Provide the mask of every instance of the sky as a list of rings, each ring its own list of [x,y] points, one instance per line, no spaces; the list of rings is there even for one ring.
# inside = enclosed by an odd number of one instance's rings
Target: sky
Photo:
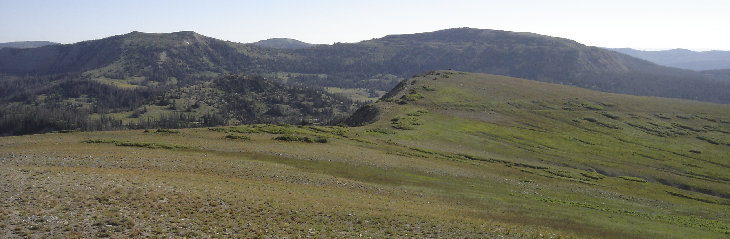
[[[317,0],[301,1],[285,0],[237,1],[215,0],[197,1],[179,0],[0,0],[0,42],[37,40],[72,43],[134,32],[159,32],[194,31],[207,36],[229,41],[246,43],[276,37],[292,38],[311,43],[357,42],[394,34],[408,34],[460,27],[526,32],[571,39],[587,45],[616,48],[626,47],[649,50],[682,48],[696,50],[730,50],[730,0],[599,0],[514,0],[492,1],[451,0],[447,1],[423,0],[375,0],[371,1]]]

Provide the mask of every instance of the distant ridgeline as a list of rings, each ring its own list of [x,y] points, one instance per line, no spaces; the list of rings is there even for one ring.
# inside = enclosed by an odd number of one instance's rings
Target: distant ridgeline
[[[73,44],[24,49],[0,48],[0,107],[3,123],[25,119],[22,112],[35,112],[39,117],[24,123],[23,130],[3,130],[0,134],[17,134],[63,129],[102,129],[132,127],[187,127],[201,125],[234,124],[240,122],[323,122],[339,114],[346,114],[354,111],[350,101],[323,91],[347,95],[352,99],[376,99],[405,78],[433,70],[445,69],[496,74],[569,85],[609,92],[690,99],[730,104],[730,82],[711,75],[661,66],[609,50],[586,46],[570,40],[527,33],[461,28],[419,34],[393,35],[357,43],[339,43],[331,45],[311,45],[288,39],[270,40],[247,44],[219,40],[190,32],[155,34],[137,32]],[[263,76],[283,94],[304,94],[310,104],[292,106],[301,99],[290,95],[291,101],[275,98],[250,95],[230,91],[244,89],[216,84],[225,73]],[[255,107],[238,112],[230,99],[189,101],[186,94],[212,94],[218,97],[240,97],[248,102],[259,101]],[[54,109],[69,113],[68,119],[56,120],[45,115],[64,115]],[[331,111],[319,107],[321,102],[330,102]],[[294,92],[303,85],[309,86],[307,92]],[[307,93],[322,92],[318,98]],[[15,123],[2,129],[20,127]]]
[[[730,51],[706,51],[700,52],[683,49],[679,49],[656,51],[644,51],[627,48],[621,48],[617,49],[612,49],[612,50],[635,57],[653,62],[660,65],[698,71],[702,71],[726,69],[730,69]]]
[[[50,45],[58,45],[59,43],[52,42],[46,41],[17,41],[19,42],[14,42],[0,43],[0,48],[33,48],[45,46]]]

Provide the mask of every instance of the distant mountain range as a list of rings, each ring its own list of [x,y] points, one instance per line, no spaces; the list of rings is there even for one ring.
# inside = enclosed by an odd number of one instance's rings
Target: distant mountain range
[[[312,44],[293,39],[285,38],[270,38],[272,39],[263,40],[253,43],[253,44],[264,47],[279,49],[301,49],[311,47],[315,45]]]
[[[698,71],[725,69],[730,69],[730,51],[704,51],[700,52],[683,49],[678,49],[658,51],[645,51],[628,48],[619,48],[617,49],[610,49],[612,50],[638,58],[650,61],[660,65]]]
[[[57,45],[61,43],[50,42],[48,41],[17,41],[19,42],[14,42],[0,43],[0,49],[3,48],[33,48],[45,46],[50,45]]]
[[[385,91],[389,90],[402,78],[437,69],[448,69],[504,75],[555,83],[573,85],[602,91],[654,96],[673,97],[716,102],[730,103],[729,85],[717,82],[697,72],[659,66],[643,60],[596,47],[589,47],[570,40],[535,34],[465,28],[459,28],[419,34],[395,35],[357,43],[343,43],[316,46],[294,50],[263,47],[255,44],[239,44],[206,37],[193,32],[181,32],[165,34],[133,33],[73,44],[31,49],[0,49],[0,73],[15,75],[38,74],[52,74],[76,71],[84,72],[91,78],[105,77],[114,80],[123,80],[141,76],[145,82],[155,82],[166,85],[174,78],[177,83],[190,84],[224,73],[268,74],[287,81],[316,86]]]
[[[329,92],[375,98],[390,90],[403,79],[434,70],[447,69],[503,75],[581,87],[602,91],[651,96],[672,97],[730,104],[730,81],[725,81],[715,75],[662,66],[610,50],[586,46],[571,40],[528,33],[462,28],[457,28],[418,34],[396,35],[355,43],[305,46],[294,40],[276,39],[255,43],[244,44],[210,38],[193,32],[159,33],[134,32],[98,40],[28,49],[0,48],[0,113],[27,112],[29,118],[40,109],[64,109],[99,120],[99,114],[119,120],[111,128],[123,127],[131,122],[138,127],[140,116],[154,121],[168,118],[172,115],[187,122],[180,127],[206,122],[202,117],[247,122],[260,116],[273,123],[325,122],[354,107],[334,96],[305,96],[310,93],[321,94],[324,86]],[[297,85],[311,90],[298,92],[293,89],[281,94],[273,93],[278,87],[262,87],[261,95],[275,94],[281,97],[242,98],[256,107],[239,105],[227,111],[230,102],[195,108],[196,102],[187,100],[191,94],[222,96],[209,102],[223,102],[227,96],[236,96],[237,92],[216,93],[227,88],[220,85],[222,75],[239,74],[264,77],[262,84]],[[146,125],[165,125],[165,122],[145,122]],[[6,120],[13,122],[21,119],[7,116]],[[303,105],[297,99],[309,102]],[[330,102],[327,108],[321,102]]]

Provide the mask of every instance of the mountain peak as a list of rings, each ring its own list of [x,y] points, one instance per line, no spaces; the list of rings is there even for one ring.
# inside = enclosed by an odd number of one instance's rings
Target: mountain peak
[[[171,34],[184,35],[198,36],[202,36],[202,35],[194,31],[177,31],[179,32],[174,32]]]
[[[181,31],[166,33],[152,33],[137,31],[136,30],[123,35],[128,36],[147,35],[192,35],[201,35],[193,31]]]
[[[214,39],[200,34],[193,31],[182,31],[167,33],[149,33],[134,31],[120,36],[125,46],[130,44],[138,46],[142,45],[145,46],[153,46],[163,48],[186,46],[197,43],[207,42]]]
[[[501,45],[520,44],[524,44],[536,46],[568,47],[581,46],[585,46],[577,42],[569,39],[524,32],[516,32],[500,30],[470,28],[466,26],[461,28],[453,28],[429,32],[410,34],[389,35],[379,39],[374,39],[370,41],[422,41],[452,43],[483,43]]]
[[[281,49],[301,49],[310,47],[315,45],[309,43],[303,42],[295,39],[285,38],[271,38],[269,39],[259,41],[252,43],[259,46],[270,48]]]

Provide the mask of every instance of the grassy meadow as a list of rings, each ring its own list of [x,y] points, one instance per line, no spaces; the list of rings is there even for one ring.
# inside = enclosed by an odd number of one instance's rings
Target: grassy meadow
[[[730,106],[684,100],[621,95],[498,76],[438,70],[403,82],[398,89],[372,105],[379,110],[374,123],[357,127],[272,125],[268,124],[173,130],[144,130],[56,133],[0,138],[0,238],[148,237],[337,238],[429,237],[506,238],[722,238],[730,235]]]

